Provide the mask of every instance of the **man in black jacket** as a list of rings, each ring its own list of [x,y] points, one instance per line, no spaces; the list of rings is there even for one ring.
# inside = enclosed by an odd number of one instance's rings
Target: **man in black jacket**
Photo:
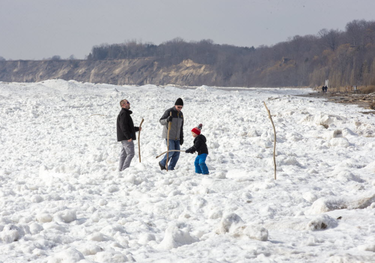
[[[130,111],[130,103],[125,99],[120,101],[121,110],[118,116],[117,121],[117,140],[122,143],[122,147],[120,156],[119,171],[122,171],[129,167],[132,159],[134,156],[134,144],[133,140],[136,140],[136,132],[142,129],[138,127],[135,127],[133,121],[131,117],[132,111]]]

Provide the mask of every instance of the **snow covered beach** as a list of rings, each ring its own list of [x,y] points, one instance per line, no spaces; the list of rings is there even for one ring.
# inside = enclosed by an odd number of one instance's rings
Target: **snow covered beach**
[[[188,89],[147,85],[142,87],[84,83],[59,80],[51,80],[38,83],[0,83],[0,262],[48,262],[52,263],[83,262],[364,262],[375,262],[375,119],[354,105],[334,104],[320,99],[296,97],[312,91],[308,89],[223,89],[204,86]],[[175,171],[161,171],[155,157],[166,149],[159,120],[165,109],[172,107],[178,96],[184,99],[185,142],[181,149],[189,148],[194,140],[189,131],[199,123],[203,124],[202,134],[206,135],[209,154],[207,160],[210,176],[194,175],[194,155],[182,153]],[[136,126],[144,119],[141,141],[142,164],[135,155],[129,170],[117,172],[120,145],[116,140],[115,125],[121,99],[127,99],[131,102],[132,117]],[[273,129],[263,102],[270,109],[277,133],[277,180],[273,179]]]

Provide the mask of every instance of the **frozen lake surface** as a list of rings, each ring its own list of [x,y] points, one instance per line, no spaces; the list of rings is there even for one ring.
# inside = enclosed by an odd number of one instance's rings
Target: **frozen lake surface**
[[[148,85],[139,87],[84,83],[59,80],[51,80],[37,83],[0,83],[0,262],[46,262],[50,263],[91,262],[301,262],[375,262],[375,119],[356,106],[330,103],[320,99],[295,96],[310,93],[311,89],[265,88],[259,89],[217,88],[205,86],[187,89]],[[159,120],[166,109],[172,107],[179,96],[184,100],[185,136],[184,150],[194,145],[190,130],[202,122],[209,152],[207,164],[211,174],[205,176],[194,174],[194,155],[182,153],[175,171],[161,171],[156,156],[167,149],[161,136],[162,130]],[[142,119],[141,145],[142,163],[138,159],[138,141],[135,142],[137,153],[128,169],[121,173],[117,172],[120,146],[116,139],[116,119],[120,109],[120,99],[130,100],[133,122],[138,126]],[[273,159],[274,135],[272,126],[263,102],[270,110],[277,132],[276,160],[277,164],[277,178],[275,181]]]

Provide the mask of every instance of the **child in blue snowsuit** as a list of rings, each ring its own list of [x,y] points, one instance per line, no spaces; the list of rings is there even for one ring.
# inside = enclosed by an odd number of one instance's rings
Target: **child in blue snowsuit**
[[[198,152],[198,156],[196,158],[194,163],[195,167],[195,172],[199,174],[209,174],[209,171],[207,166],[205,162],[208,154],[208,148],[207,150],[206,140],[205,136],[201,134],[202,124],[199,124],[198,127],[193,128],[191,131],[194,138],[194,145],[185,151],[187,153],[192,153],[192,154],[196,151]]]

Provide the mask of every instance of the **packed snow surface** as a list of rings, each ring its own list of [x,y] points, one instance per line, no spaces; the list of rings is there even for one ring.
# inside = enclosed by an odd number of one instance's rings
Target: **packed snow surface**
[[[121,86],[56,80],[35,83],[0,83],[0,262],[46,262],[50,263],[93,262],[294,262],[375,262],[375,118],[357,106],[330,103],[324,100],[297,96],[308,93],[311,89],[267,88],[241,89],[237,88],[154,86]],[[193,162],[196,155],[182,153],[175,171],[161,171],[156,156],[166,150],[165,141],[161,138],[162,128],[159,120],[166,109],[171,108],[178,97],[184,99],[185,139],[182,149],[193,146],[190,130],[202,122],[209,151],[207,162],[210,174],[205,176],[195,174]],[[140,136],[141,163],[138,154],[138,139],[135,143],[136,154],[129,169],[118,173],[120,146],[116,139],[116,119],[120,110],[119,101],[126,98],[131,104],[132,116],[136,126],[144,119]],[[274,170],[274,131],[265,103],[269,110],[276,129],[276,180]]]

